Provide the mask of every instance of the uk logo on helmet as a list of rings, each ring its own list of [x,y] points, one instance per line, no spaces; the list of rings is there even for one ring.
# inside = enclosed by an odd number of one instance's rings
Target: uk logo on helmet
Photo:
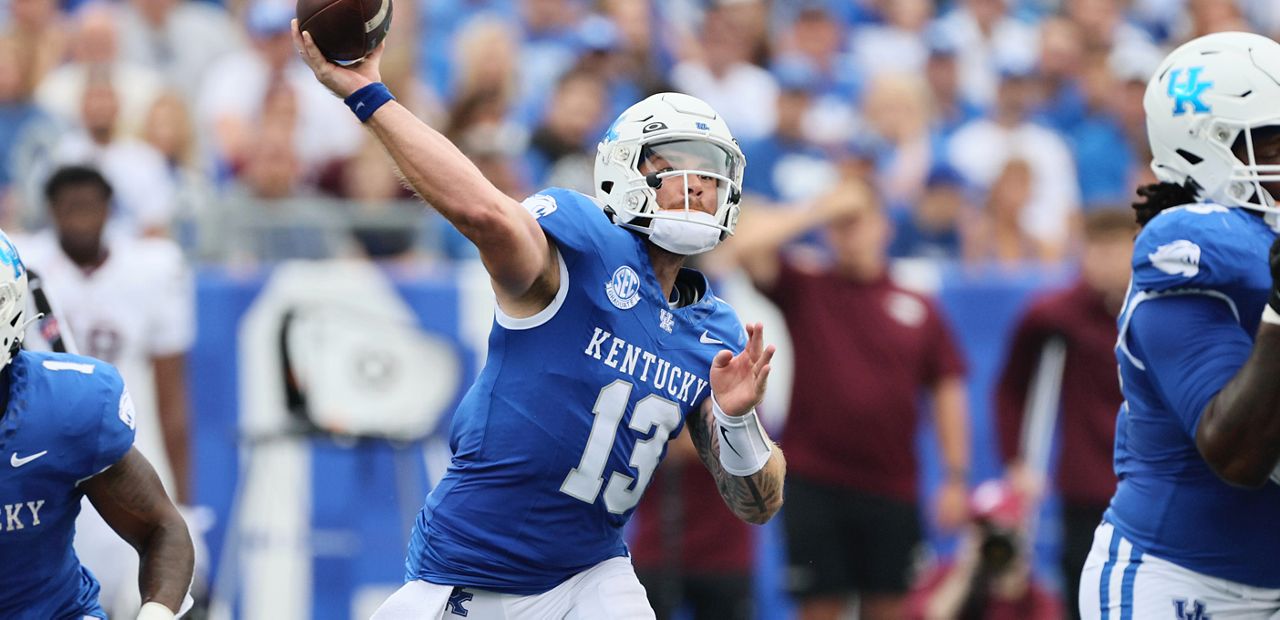
[[[1213,86],[1213,82],[1200,82],[1200,74],[1204,67],[1191,67],[1186,70],[1186,79],[1179,82],[1183,69],[1179,68],[1170,71],[1167,95],[1174,99],[1173,115],[1178,116],[1187,112],[1187,107],[1190,106],[1193,113],[1204,113],[1210,111],[1210,106],[1204,103],[1201,98],[1207,89]]]
[[[625,310],[634,307],[639,301],[640,280],[637,274],[631,267],[625,265],[616,269],[610,280],[605,286],[607,297],[615,307]]]
[[[0,264],[6,265],[12,268],[14,272],[13,277],[16,279],[21,277],[24,271],[24,267],[19,257],[17,250],[9,238],[0,232]]]

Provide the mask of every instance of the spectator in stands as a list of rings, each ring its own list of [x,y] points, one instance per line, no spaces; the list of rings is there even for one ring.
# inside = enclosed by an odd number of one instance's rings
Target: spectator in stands
[[[861,97],[867,78],[853,66],[846,48],[845,28],[832,12],[836,7],[809,2],[797,3],[801,7],[790,22],[784,22],[778,34],[774,66],[784,63],[798,63],[806,65],[816,75],[816,84],[809,89],[813,98],[809,115],[813,127],[820,128],[809,136],[825,146],[838,146],[857,137],[856,105]]]
[[[959,174],[944,164],[938,164],[932,169],[924,184],[923,194],[912,208],[895,210],[892,214],[895,234],[888,253],[894,257],[916,257],[951,260],[960,258],[962,253],[962,237],[961,230],[964,223],[978,217],[968,197],[968,190]]]
[[[639,95],[624,101],[633,101],[653,93],[673,90],[667,84],[666,68],[664,63],[670,60],[670,42],[663,39],[668,33],[655,31],[655,27],[658,17],[651,4],[629,0],[601,0],[601,10],[618,31],[618,55],[622,57],[619,62],[626,68],[622,71],[639,89]]]
[[[419,51],[416,42],[420,39],[422,27],[418,19],[418,13],[424,9],[417,3],[404,3],[395,6],[392,24],[380,62],[382,80],[396,96],[398,101],[425,122],[434,127],[444,127],[446,110],[441,93],[421,77]],[[362,148],[368,141],[361,141]]]
[[[119,24],[120,58],[126,62],[149,69],[163,76],[169,88],[174,88],[188,101],[194,100],[198,94],[201,80],[213,64],[224,55],[245,49],[248,45],[242,30],[222,5],[192,0],[131,0],[121,7]]]
[[[113,194],[117,208],[112,215],[112,234],[167,234],[174,212],[175,189],[163,156],[148,144],[134,137],[123,135],[119,128],[120,105],[116,95],[118,90],[112,81],[112,72],[100,66],[89,71],[79,105],[82,128],[65,135],[54,151],[54,161],[59,164],[83,164],[99,168],[114,188]]]
[[[1076,22],[1060,17],[1048,17],[1039,24],[1039,39],[1038,68],[1042,91],[1045,95],[1039,109],[1039,114],[1047,125],[1057,131],[1069,134],[1085,115],[1085,96],[1082,90],[1082,69],[1085,64],[1084,39]]]
[[[1071,152],[1061,135],[1030,119],[1031,112],[1042,100],[1042,91],[1033,65],[1007,59],[1003,69],[995,107],[989,117],[971,121],[953,134],[946,148],[948,163],[966,178],[966,182],[980,189],[991,189],[1011,158],[1024,160],[1030,172],[1029,195],[1019,216],[1019,222],[1025,234],[1033,239],[1048,259],[1056,259],[1064,254],[1072,238],[1073,225],[1079,206],[1079,188]]]
[[[25,164],[20,160],[27,156],[28,147],[35,142],[51,139],[58,131],[53,120],[31,101],[30,94],[23,88],[17,41],[11,37],[0,37],[0,207],[10,201],[19,202],[21,194],[20,188],[15,188],[13,196],[9,195],[11,184],[21,183],[20,173]]]
[[[1126,19],[1124,13],[1126,1],[1118,0],[1065,0],[1063,4],[1063,13],[1071,20],[1077,24],[1084,38],[1086,52],[1103,54],[1115,52],[1136,53],[1154,48],[1150,35]]]
[[[596,74],[603,80],[606,90],[604,102],[605,109],[598,127],[593,131],[596,136],[602,135],[607,128],[608,119],[615,118],[633,102],[642,99],[650,94],[673,90],[662,81],[664,73],[657,67],[651,50],[628,50],[622,32],[614,20],[598,15],[591,15],[582,21],[578,30],[579,43],[581,51],[576,64],[569,72],[588,72]],[[631,3],[641,10],[632,12],[647,15],[648,11],[644,3]]]
[[[1250,31],[1254,30],[1245,20],[1240,4],[1231,0],[1190,0],[1187,4],[1186,29],[1178,33],[1180,42],[1215,32],[1240,31]],[[1275,13],[1275,6],[1271,5],[1271,13]]]
[[[36,101],[45,109],[71,124],[81,122],[79,105],[92,73],[100,76],[104,74],[114,87],[118,106],[117,131],[124,135],[137,137],[152,102],[162,91],[163,81],[160,75],[149,68],[133,64],[121,58],[119,52],[119,20],[117,7],[104,3],[86,5],[76,17],[71,61],[49,72],[38,85],[35,94]]]
[[[183,248],[192,248],[198,232],[195,219],[201,215],[208,215],[207,210],[213,194],[213,184],[205,177],[197,157],[194,129],[189,108],[183,98],[176,91],[168,91],[156,99],[150,110],[143,128],[143,140],[163,157],[170,181],[174,189],[174,225],[172,234]]]
[[[1031,570],[1030,545],[1024,531],[1027,513],[1024,503],[1013,488],[999,481],[992,480],[979,485],[972,494],[970,523],[960,543],[960,548],[954,560],[936,565],[924,575],[912,592],[909,617],[913,620],[1058,620],[1063,617],[1062,602],[1043,585],[1038,583]]]
[[[259,128],[254,147],[245,161],[236,183],[226,195],[225,207],[216,224],[220,226],[232,260],[271,262],[289,259],[320,259],[333,257],[346,248],[348,240],[345,229],[339,229],[333,210],[323,210],[320,204],[296,199],[314,198],[315,190],[303,181],[303,167],[295,151],[291,124],[271,123]]]
[[[584,16],[583,3],[573,0],[524,0],[517,3],[520,19],[521,31],[519,72],[520,86],[515,104],[523,113],[521,118],[531,124],[536,121],[536,112],[543,109],[548,92],[547,85],[552,84],[576,63],[579,51],[578,27]]]
[[[932,98],[932,108],[935,139],[945,145],[957,129],[970,121],[981,117],[983,113],[982,107],[966,98],[959,85],[959,71],[956,51],[953,45],[942,36],[936,34],[930,38],[930,52],[924,68],[924,77],[928,81]]]
[[[420,47],[417,51],[423,60],[421,77],[435,91],[440,93],[445,102],[451,102],[455,95],[454,89],[459,83],[456,73],[460,67],[456,53],[458,39],[469,30],[472,20],[497,17],[506,20],[515,20],[517,0],[435,0],[431,2],[420,3],[422,32],[418,42]]]
[[[738,139],[744,141],[762,138],[772,132],[776,125],[776,108],[777,84],[767,70],[750,62],[752,42],[736,30],[728,9],[716,4],[705,11],[699,37],[688,39],[682,47],[680,62],[671,71],[670,82],[679,90],[702,99],[718,111],[733,128]]]
[[[1061,257],[1058,246],[1047,246],[1027,233],[1023,225],[1032,192],[1033,175],[1029,164],[1025,160],[1015,159],[1007,162],[988,192],[985,205],[979,216],[966,222],[962,229],[963,256],[968,263],[989,262],[1004,266],[1015,267],[1027,261],[1054,261]]]
[[[595,144],[600,134],[598,130],[604,116],[607,94],[606,84],[598,75],[584,71],[571,71],[558,80],[542,121],[533,131],[524,158],[533,185],[540,187],[549,186],[564,187],[592,195],[595,155]]]
[[[880,4],[884,12],[884,23],[865,25],[854,29],[850,48],[854,65],[860,73],[871,79],[881,73],[910,73],[919,74],[923,70],[929,54],[926,30],[933,18],[934,4],[931,0],[897,0]]]
[[[774,132],[755,140],[743,140],[741,145],[753,172],[744,176],[744,191],[772,202],[793,203],[821,195],[831,188],[838,179],[838,172],[829,155],[811,139],[807,121],[812,102],[811,90],[818,87],[818,76],[809,64],[799,61],[784,61],[774,65],[774,72],[779,88],[776,104],[777,112],[777,125]]]
[[[870,84],[864,99],[863,112],[868,128],[883,142],[883,150],[876,162],[876,187],[891,210],[905,209],[919,200],[927,176],[934,163],[934,143],[930,131],[931,114],[927,82],[917,76],[903,73],[880,73]]]
[[[1085,237],[1079,277],[1066,288],[1048,293],[1034,300],[1018,322],[1011,340],[995,396],[1000,453],[1006,466],[1007,477],[1034,506],[1046,473],[1034,470],[1047,464],[1027,464],[1024,459],[1027,448],[1022,441],[1028,396],[1047,343],[1056,340],[1065,345],[1059,418],[1060,453],[1069,457],[1060,460],[1053,480],[1062,500],[1062,551],[1060,566],[1064,581],[1063,599],[1076,602],[1081,571],[1093,540],[1094,532],[1115,488],[1112,459],[1116,415],[1122,400],[1116,378],[1114,346],[1117,339],[1116,317],[1124,300],[1128,283],[1130,258],[1137,227],[1130,211],[1107,209],[1085,215]],[[1072,617],[1078,617],[1078,605],[1071,604]],[[1039,437],[1032,441],[1049,441],[1051,437]]]
[[[57,0],[9,0],[9,23],[5,36],[14,42],[17,55],[16,65],[20,76],[20,92],[27,96],[32,95],[38,85],[50,71],[62,63],[71,44],[71,29],[60,11]]]
[[[671,620],[682,607],[688,608],[694,620],[750,620],[756,617],[753,597],[754,529],[734,516],[717,496],[714,479],[699,465],[696,451],[686,432],[670,443],[666,459],[655,473],[636,513],[637,532],[630,546],[634,566],[658,620]]]
[[[363,129],[347,108],[313,78],[293,47],[289,32],[290,22],[295,14],[293,5],[279,0],[254,0],[247,9],[246,22],[252,41],[252,48],[224,56],[211,67],[201,89],[194,109],[197,131],[202,143],[208,146],[216,181],[220,184],[228,181],[256,147],[255,130],[263,114],[263,106],[271,89],[284,88],[293,92],[297,113],[291,133],[295,142],[294,156],[305,175],[311,175],[323,167],[353,154],[363,141]]]
[[[1145,114],[1143,101],[1147,82],[1158,66],[1161,57],[1156,55],[1112,53],[1106,61],[1116,83],[1116,91],[1110,101],[1111,113],[1119,124],[1127,143],[1126,150],[1132,154],[1132,165],[1128,175],[1130,188],[1157,182],[1149,166],[1152,156],[1146,130]]]
[[[519,99],[519,75],[522,65],[519,61],[521,49],[517,31],[508,23],[491,17],[477,18],[456,36],[454,56],[455,62],[454,72],[455,80],[451,90],[450,107],[457,108],[466,101],[482,94],[493,97],[502,106],[504,118],[510,114],[509,110]]]
[[[1086,113],[1069,132],[1064,133],[1071,148],[1077,171],[1082,205],[1085,210],[1123,203],[1130,196],[1134,186],[1133,171],[1136,166],[1145,164],[1147,160],[1141,163],[1134,157],[1126,131],[1115,114],[1118,105],[1117,98],[1124,96],[1123,88],[1110,69],[1105,56],[1096,54],[1090,56],[1082,65],[1082,82]]]
[[[791,455],[785,523],[788,553],[788,587],[799,600],[802,620],[840,618],[852,594],[859,594],[862,619],[902,618],[916,550],[922,539],[922,516],[918,501],[916,439],[922,391],[931,397],[946,472],[934,503],[937,524],[944,529],[956,528],[966,517],[969,444],[963,361],[939,308],[930,300],[893,284],[887,273],[886,251],[890,233],[887,217],[871,192],[862,183],[846,183],[805,211],[753,212],[736,234],[732,250],[758,289],[775,303],[785,318],[794,350],[794,381],[783,440]],[[779,253],[785,243],[813,229],[824,229],[834,259],[828,266]]]
[[[1015,58],[1024,64],[1031,63],[1035,48],[1036,28],[1009,15],[1006,0],[962,0],[950,11],[938,19],[932,36],[944,39],[956,54],[958,74],[957,84],[961,98],[985,109],[994,105],[1000,80],[999,70],[1002,59]]]
[[[421,221],[421,211],[416,205],[404,206],[413,197],[398,176],[388,154],[376,140],[368,139],[363,147],[341,168],[340,195],[348,201],[345,212],[352,220],[352,235],[365,256],[377,260],[403,260],[419,258],[414,252]]]
[[[253,198],[265,200],[280,200],[292,198],[308,193],[304,187],[302,167],[292,146],[292,129],[287,125],[273,123],[262,125],[256,134],[255,148],[251,150],[239,175],[244,187]]]

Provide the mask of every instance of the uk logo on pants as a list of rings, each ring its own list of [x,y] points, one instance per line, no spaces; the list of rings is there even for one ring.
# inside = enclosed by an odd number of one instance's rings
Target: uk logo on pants
[[[454,615],[465,617],[469,615],[469,610],[465,609],[463,605],[474,598],[473,594],[466,591],[460,587],[455,587],[451,594],[447,604],[447,609]]]
[[[1175,599],[1173,602],[1175,610],[1175,620],[1211,620],[1211,616],[1206,613],[1206,609],[1204,604],[1197,600],[1191,601],[1189,605],[1185,599]]]

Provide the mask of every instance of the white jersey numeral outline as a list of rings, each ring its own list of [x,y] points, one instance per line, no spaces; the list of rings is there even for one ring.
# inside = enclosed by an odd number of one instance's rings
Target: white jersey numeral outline
[[[622,514],[635,507],[652,477],[669,436],[680,421],[681,413],[677,404],[665,398],[651,394],[640,400],[635,407],[628,427],[643,434],[654,428],[652,438],[637,441],[632,451],[629,464],[636,469],[637,478],[618,472],[612,473],[604,492],[605,507],[613,514]],[[594,503],[604,482],[603,473],[633,387],[630,382],[618,379],[601,389],[593,409],[594,419],[588,439],[578,466],[570,470],[559,490],[590,505]]]

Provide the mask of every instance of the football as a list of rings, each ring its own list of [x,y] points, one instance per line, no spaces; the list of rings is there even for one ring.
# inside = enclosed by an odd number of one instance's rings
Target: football
[[[300,31],[309,32],[318,48],[329,60],[342,65],[353,64],[363,59],[383,41],[390,27],[392,14],[392,0],[297,0],[296,15]]]

